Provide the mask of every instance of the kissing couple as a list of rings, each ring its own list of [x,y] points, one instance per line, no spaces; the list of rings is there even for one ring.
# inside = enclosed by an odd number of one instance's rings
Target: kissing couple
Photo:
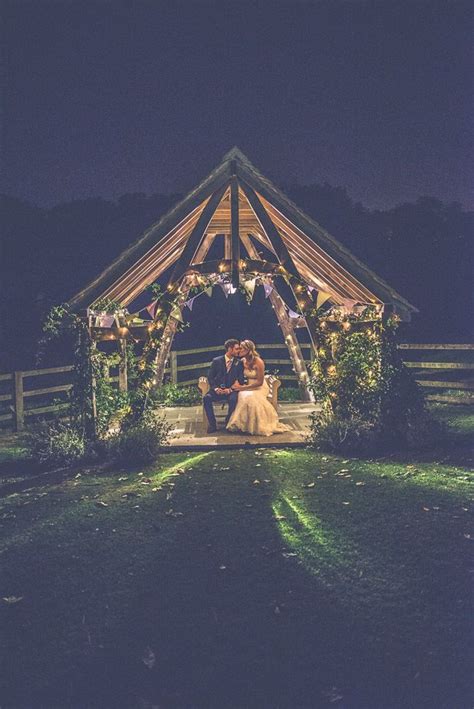
[[[210,390],[202,399],[208,422],[208,433],[217,432],[217,426],[212,402],[228,402],[228,411],[225,424],[226,431],[248,433],[252,435],[268,436],[291,429],[280,422],[274,407],[268,400],[269,388],[264,376],[265,364],[255,348],[255,344],[250,340],[239,340],[232,338],[224,343],[225,354],[212,360],[208,376]]]

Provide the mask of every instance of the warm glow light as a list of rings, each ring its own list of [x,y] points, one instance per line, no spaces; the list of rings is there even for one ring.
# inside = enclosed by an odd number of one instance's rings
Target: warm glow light
[[[334,365],[330,365],[327,370],[328,375],[333,376],[336,374],[336,366]]]
[[[346,321],[342,323],[342,326],[343,330],[347,331],[351,329],[351,323],[347,321]]]

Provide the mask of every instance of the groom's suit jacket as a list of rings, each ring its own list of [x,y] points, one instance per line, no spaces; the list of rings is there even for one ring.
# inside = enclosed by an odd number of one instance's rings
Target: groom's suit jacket
[[[223,385],[227,388],[231,387],[234,382],[238,380],[240,384],[244,384],[244,370],[242,361],[238,358],[233,358],[232,364],[228,373],[226,367],[225,356],[219,356],[212,360],[210,369],[208,375],[208,380],[212,390]]]

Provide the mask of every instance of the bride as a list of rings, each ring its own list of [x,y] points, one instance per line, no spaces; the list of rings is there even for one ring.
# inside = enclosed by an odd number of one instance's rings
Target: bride
[[[279,422],[277,413],[272,405],[268,400],[269,388],[264,378],[264,362],[255,350],[255,344],[249,340],[242,340],[240,346],[240,353],[244,367],[244,375],[248,383],[243,385],[236,381],[231,388],[239,393],[237,405],[226,427],[228,431],[236,431],[249,433],[253,435],[268,436],[278,432],[290,431],[289,427]]]

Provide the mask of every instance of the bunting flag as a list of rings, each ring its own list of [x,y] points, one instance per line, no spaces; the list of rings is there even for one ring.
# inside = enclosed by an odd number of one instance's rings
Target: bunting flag
[[[317,296],[316,307],[319,308],[329,299],[331,298],[331,294],[323,292],[324,291],[319,291]]]
[[[96,327],[97,325],[97,320],[99,321],[98,323],[98,327],[111,328],[115,320],[115,316],[113,315],[103,315],[96,318]]]
[[[170,315],[170,317],[172,317],[180,322],[184,322],[183,319],[182,315],[181,310],[178,306],[176,306],[171,310]]]
[[[156,308],[158,303],[158,299],[151,303],[143,309],[141,310],[147,310],[153,320],[155,316],[155,314]]]
[[[348,312],[353,312],[354,308],[358,301],[351,299],[344,299],[343,302],[344,306]]]
[[[187,306],[188,307],[190,311],[192,311],[193,303],[195,299],[198,296],[194,296],[189,300],[186,303],[185,301],[185,306]]]
[[[234,287],[231,283],[220,281],[219,284],[221,287],[224,293],[226,298],[230,295],[232,295],[236,293],[237,289],[238,288]]]
[[[205,292],[208,297],[211,297],[212,295],[212,285],[207,288],[206,288],[204,292]]]
[[[307,289],[310,294],[317,290],[316,287],[309,285],[307,285]]]
[[[269,284],[268,283],[264,283],[265,298],[268,298],[272,291],[273,291],[273,287]]]
[[[288,316],[292,319],[298,319],[302,316],[298,313],[297,313],[291,309],[289,307],[288,310]]]
[[[252,300],[255,290],[257,277],[248,280],[243,282],[243,285]]]

